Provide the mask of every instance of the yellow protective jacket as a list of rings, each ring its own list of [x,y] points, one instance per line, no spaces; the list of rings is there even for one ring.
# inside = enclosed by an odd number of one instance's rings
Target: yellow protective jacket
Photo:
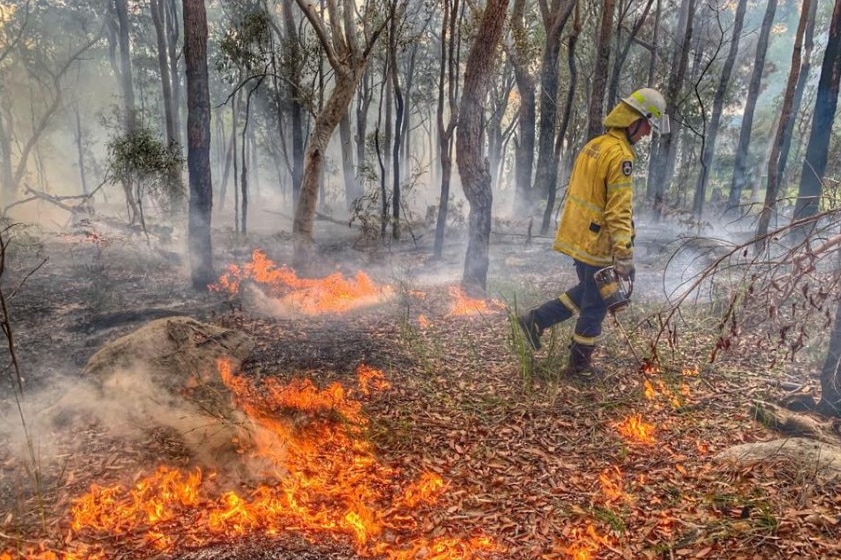
[[[633,245],[634,229],[632,215],[633,198],[632,181],[633,164],[635,155],[623,128],[611,128],[605,133],[591,140],[585,145],[575,161],[558,230],[553,248],[575,259],[594,266],[611,266],[614,258],[629,259],[633,257]]]

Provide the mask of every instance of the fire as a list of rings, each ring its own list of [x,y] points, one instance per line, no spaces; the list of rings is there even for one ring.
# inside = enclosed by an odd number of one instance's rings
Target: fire
[[[414,481],[404,485],[402,472],[379,461],[372,445],[363,435],[369,424],[360,402],[347,398],[348,391],[337,382],[320,389],[307,380],[295,380],[286,385],[271,379],[258,388],[241,376],[236,376],[227,362],[219,362],[219,374],[232,392],[237,405],[247,413],[257,440],[246,465],[262,482],[249,490],[226,488],[221,475],[196,469],[186,472],[162,465],[151,475],[139,478],[133,485],[94,486],[72,503],[66,550],[55,556],[28,551],[24,558],[101,560],[113,556],[104,544],[88,545],[82,543],[120,542],[119,546],[164,555],[180,548],[193,548],[248,535],[274,536],[294,531],[314,540],[326,537],[350,544],[360,556],[378,555],[395,560],[426,558],[449,560],[476,558],[479,552],[500,549],[491,539],[482,535],[464,539],[452,536],[423,537],[415,513],[434,504],[448,490],[444,479],[433,473],[423,473]],[[362,365],[357,370],[359,392],[388,389],[389,385],[381,371]],[[3,552],[0,560],[13,560],[12,553]]]
[[[631,440],[646,444],[654,444],[655,440],[653,435],[654,431],[654,426],[644,422],[638,414],[630,417],[616,427],[621,435]]]
[[[626,495],[623,489],[622,473],[615,465],[612,469],[608,469],[599,474],[599,480],[602,492],[605,497],[607,502],[611,502],[625,499]]]
[[[430,324],[430,322],[424,314],[420,314],[417,319],[418,321],[418,325],[420,329],[425,330],[429,328]]]
[[[235,295],[239,293],[244,283],[250,281],[260,286],[267,295],[276,299],[282,306],[310,315],[337,312],[341,313],[383,301],[393,295],[393,289],[389,286],[379,286],[367,275],[359,270],[353,278],[345,278],[342,274],[337,272],[320,279],[299,278],[293,270],[284,266],[278,266],[259,250],[254,250],[250,261],[243,266],[229,265],[216,283],[210,286],[211,290]]]
[[[577,528],[572,529],[570,537],[574,542],[570,545],[562,547],[562,551],[566,553],[571,560],[593,560],[594,556],[606,542],[606,537],[599,535],[592,524],[588,524],[586,530],[582,531]]]
[[[486,300],[469,298],[460,286],[450,286],[449,293],[452,299],[452,302],[448,316],[463,316],[490,312],[493,308],[500,308],[501,304],[495,300],[491,300],[490,303]]]

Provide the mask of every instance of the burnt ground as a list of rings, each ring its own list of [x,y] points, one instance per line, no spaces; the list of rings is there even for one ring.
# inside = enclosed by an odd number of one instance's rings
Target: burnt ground
[[[805,465],[768,464],[733,466],[716,462],[714,454],[734,444],[773,438],[750,418],[747,406],[755,399],[775,400],[782,394],[767,379],[786,379],[814,387],[819,348],[798,364],[772,367],[748,347],[735,347],[711,366],[707,361],[716,337],[717,319],[703,302],[685,316],[678,345],[663,352],[660,371],[644,373],[620,330],[607,319],[604,345],[596,356],[605,369],[605,380],[587,384],[561,375],[571,325],[561,325],[545,340],[547,348],[533,356],[524,352],[506,307],[527,307],[555,296],[575,278],[570,261],[552,252],[549,239],[495,234],[488,291],[503,306],[469,316],[451,316],[448,288],[460,278],[463,249],[453,244],[439,263],[429,259],[430,236],[384,251],[357,250],[355,231],[319,224],[325,271],[367,271],[377,280],[396,287],[396,296],[385,304],[341,316],[271,318],[255,299],[192,292],[185,264],[172,247],[155,240],[151,250],[140,236],[93,227],[62,236],[32,229],[17,232],[2,280],[10,302],[15,348],[31,403],[25,415],[34,436],[34,453],[26,455],[13,435],[21,423],[8,379],[4,379],[0,456],[0,558],[35,555],[32,547],[48,552],[74,551],[79,542],[104,547],[112,558],[263,559],[357,558],[347,538],[292,532],[271,538],[250,536],[199,547],[182,546],[164,554],[139,546],[128,536],[73,534],[67,526],[69,506],[93,484],[130,483],[162,464],[191,469],[193,459],[175,434],[155,429],[132,441],[120,438],[96,421],[37,423],[37,414],[83,376],[84,363],[104,344],[160,316],[183,315],[245,331],[256,341],[256,350],[241,372],[251,380],[309,378],[321,387],[334,380],[351,386],[356,367],[363,363],[382,370],[392,389],[362,400],[370,421],[368,437],[385,463],[399,466],[409,479],[427,470],[442,475],[448,486],[435,505],[418,508],[416,528],[419,536],[468,538],[478,533],[490,537],[499,549],[480,558],[835,558],[838,554],[841,486]],[[670,262],[678,277],[662,275],[674,236],[664,230],[640,230],[636,303],[621,319],[640,355],[658,331],[649,315],[661,305],[663,289],[672,290],[705,256],[705,248]],[[290,262],[291,246],[287,234],[253,234],[245,241],[228,232],[216,232],[216,266],[247,261],[252,248],[261,248],[277,263]],[[654,430],[653,444],[621,435],[620,427],[633,416]],[[443,556],[428,550],[416,558],[471,558],[466,552]]]

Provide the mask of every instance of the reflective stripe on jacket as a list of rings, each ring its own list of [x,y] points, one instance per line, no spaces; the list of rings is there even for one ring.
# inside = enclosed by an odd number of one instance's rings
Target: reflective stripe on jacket
[[[553,248],[575,259],[594,266],[610,266],[615,258],[628,259],[633,257],[633,242],[634,230],[632,216],[633,199],[632,176],[635,155],[627,138],[625,129],[614,128],[587,143],[575,161],[558,230]]]

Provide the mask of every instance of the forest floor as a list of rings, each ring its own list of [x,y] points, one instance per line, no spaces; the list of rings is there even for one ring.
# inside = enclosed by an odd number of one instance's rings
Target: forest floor
[[[751,418],[749,405],[755,400],[776,400],[784,393],[769,378],[816,387],[820,348],[799,356],[804,362],[772,367],[748,345],[735,345],[710,365],[719,320],[702,301],[686,312],[674,348],[661,348],[661,366],[643,368],[634,354],[644,355],[659,326],[651,318],[675,283],[662,272],[671,254],[664,230],[640,230],[636,304],[619,316],[631,342],[608,317],[604,342],[596,357],[606,377],[590,384],[561,375],[572,324],[559,325],[544,341],[547,348],[531,355],[511,321],[511,310],[541,303],[574,283],[571,261],[551,251],[551,239],[494,235],[486,306],[460,315],[453,307],[464,251],[452,245],[441,262],[430,259],[429,237],[375,254],[350,248],[355,232],[324,227],[320,245],[329,270],[351,275],[363,269],[392,295],[376,305],[345,313],[276,315],[260,297],[219,293],[197,294],[190,289],[186,267],[175,252],[147,248],[144,238],[93,227],[62,235],[31,229],[17,232],[8,254],[2,285],[10,300],[16,354],[25,380],[24,415],[19,414],[11,383],[4,379],[0,432],[0,558],[150,558],[213,559],[418,558],[598,559],[692,558],[747,559],[839,558],[841,547],[841,481],[818,473],[812,465],[773,461],[747,466],[721,462],[714,456],[734,444],[773,439],[774,435]],[[92,488],[134,488],[165,466],[186,476],[201,467],[172,433],[151,429],[135,440],[118,436],[99,420],[40,423],[37,415],[83,378],[82,369],[95,350],[155,318],[181,314],[246,332],[257,346],[238,374],[256,387],[307,379],[321,392],[335,386],[360,415],[352,424],[333,418],[332,447],[356,438],[344,460],[362,464],[372,479],[353,482],[358,495],[338,507],[367,514],[376,530],[353,532],[348,514],[314,527],[282,517],[283,525],[270,527],[265,520],[243,520],[226,533],[203,531],[208,521],[191,512],[188,521],[154,520],[152,503],[139,525],[111,533],[70,526],[71,511]],[[286,234],[251,234],[246,241],[228,232],[216,232],[215,265],[246,263],[258,248],[277,264],[290,262],[291,244]],[[190,509],[213,509],[236,498],[222,492],[190,502]],[[362,364],[381,373],[374,391],[358,375]],[[235,494],[254,501],[261,489],[242,484]],[[686,279],[694,259],[669,265]],[[203,480],[218,487],[226,486],[205,469]],[[29,438],[20,438],[21,417],[27,422]],[[316,462],[305,467],[308,475],[322,467]],[[324,499],[324,516],[337,506]]]

